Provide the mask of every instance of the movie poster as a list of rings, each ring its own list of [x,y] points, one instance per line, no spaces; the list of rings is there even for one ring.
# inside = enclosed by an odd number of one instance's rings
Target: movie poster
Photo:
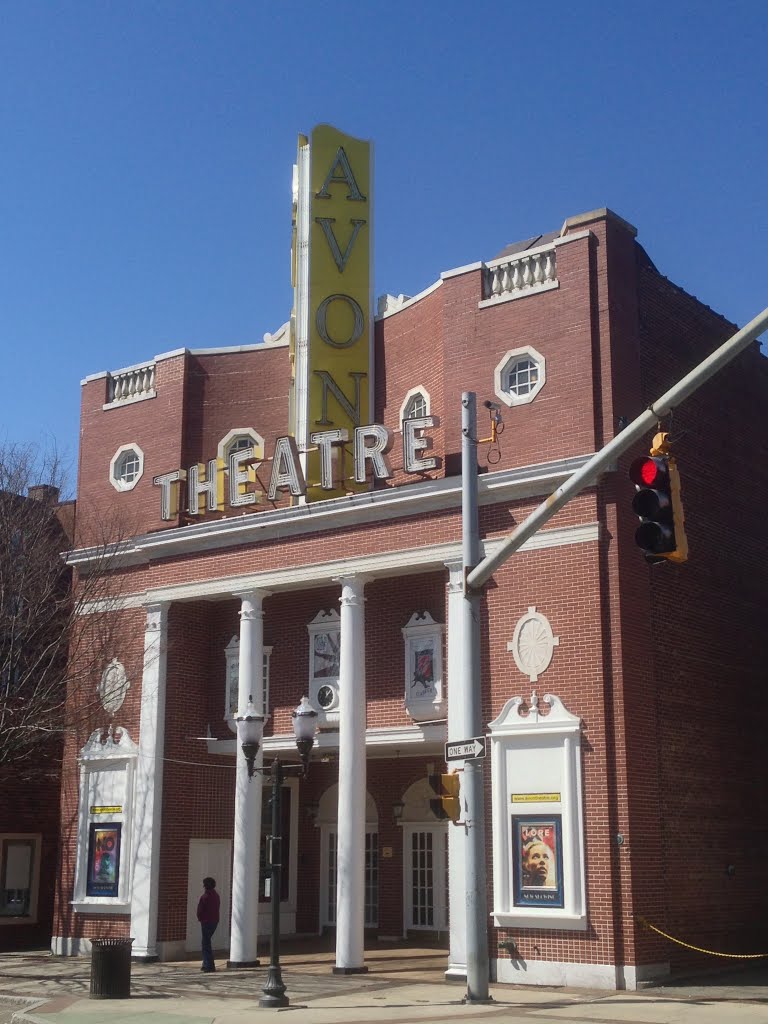
[[[121,823],[91,823],[90,830],[87,882],[86,889],[87,896],[95,896],[118,897]]]
[[[315,634],[313,644],[313,678],[338,678],[340,669],[339,631]]]
[[[562,872],[562,819],[560,814],[547,816],[512,815],[513,840],[514,904],[518,906],[534,906],[560,908],[564,907],[564,896]]]
[[[436,696],[434,658],[434,648],[431,642],[427,644],[412,647],[412,675],[411,688],[413,697],[417,699],[432,699]]]

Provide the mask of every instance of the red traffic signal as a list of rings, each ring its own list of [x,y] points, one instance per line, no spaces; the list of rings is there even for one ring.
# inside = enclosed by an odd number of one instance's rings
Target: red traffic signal
[[[679,478],[674,458],[668,454],[654,455],[637,458],[630,466],[629,475],[636,488],[632,509],[641,520],[635,534],[635,542],[643,550],[646,560],[652,563],[666,561],[684,562],[687,558],[687,542],[685,536]]]

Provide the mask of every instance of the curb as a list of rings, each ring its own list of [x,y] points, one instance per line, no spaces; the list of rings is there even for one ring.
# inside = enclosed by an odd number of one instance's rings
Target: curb
[[[20,1004],[21,1008],[11,1016],[12,1024],[16,1024],[16,1022],[30,1022],[30,1024],[47,1024],[44,1018],[33,1016],[31,1012],[45,1005],[51,1001],[50,998],[42,999],[31,999],[27,997],[19,996],[11,996],[0,993],[0,999],[3,1003]]]

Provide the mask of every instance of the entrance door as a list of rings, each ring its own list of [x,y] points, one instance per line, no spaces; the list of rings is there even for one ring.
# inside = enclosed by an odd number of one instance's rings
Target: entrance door
[[[448,928],[447,899],[448,886],[447,863],[447,833],[444,825],[433,827],[404,826],[403,832],[404,850],[404,884],[405,930],[423,930],[442,931]]]
[[[324,897],[321,909],[321,926],[336,927],[337,880],[337,830],[335,826],[331,827],[325,826],[323,830],[323,847],[322,870],[325,883],[322,890]],[[378,927],[378,832],[367,830],[365,840],[365,927]]]
[[[201,929],[196,917],[197,903],[203,890],[202,879],[209,876],[216,880],[216,887],[221,900],[219,925],[213,937],[213,947],[217,950],[228,950],[230,935],[231,853],[231,840],[202,840],[192,839],[189,846],[186,950],[190,952],[201,951]]]

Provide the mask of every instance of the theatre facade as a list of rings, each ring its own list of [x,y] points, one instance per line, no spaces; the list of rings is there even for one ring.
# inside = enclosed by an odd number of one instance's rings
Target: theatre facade
[[[106,541],[115,603],[84,608],[83,623],[114,615],[120,630],[100,680],[103,710],[82,735],[68,737],[62,798],[62,854],[52,949],[65,956],[86,953],[93,937],[132,936],[134,958],[171,960],[201,948],[195,908],[205,874],[217,878],[223,917],[213,943],[232,966],[253,964],[269,929],[270,900],[279,897],[284,936],[335,931],[336,967],[352,972],[365,968],[365,939],[444,938],[447,978],[466,975],[465,849],[469,824],[437,818],[428,776],[445,772],[444,742],[463,739],[461,394],[477,394],[480,532],[485,553],[666,388],[736,329],[659,273],[627,222],[606,208],[565,218],[560,229],[507,247],[495,258],[444,271],[422,294],[372,300],[370,145],[321,126],[299,141],[293,200],[293,309],[288,322],[258,345],[170,352],[83,380],[76,547],[69,559],[80,575],[103,570]],[[480,600],[490,972],[498,981],[628,988],[686,962],[686,955],[642,922],[714,949],[760,938],[766,838],[754,800],[766,782],[757,724],[765,707],[764,559],[758,510],[740,492],[740,477],[765,454],[766,361],[756,345],[674,413],[675,435],[691,557],[685,565],[647,566],[635,542],[628,464],[638,448],[567,505],[492,577]],[[290,714],[305,695],[318,713],[319,728],[307,778],[284,781],[282,892],[270,893],[266,852],[268,784],[247,772],[234,721],[251,697],[265,723],[256,765],[297,760]],[[754,452],[742,452],[728,516],[713,494],[701,443],[706,435],[710,453],[727,459],[728,436],[752,436]],[[715,406],[728,434],[709,427]]]

